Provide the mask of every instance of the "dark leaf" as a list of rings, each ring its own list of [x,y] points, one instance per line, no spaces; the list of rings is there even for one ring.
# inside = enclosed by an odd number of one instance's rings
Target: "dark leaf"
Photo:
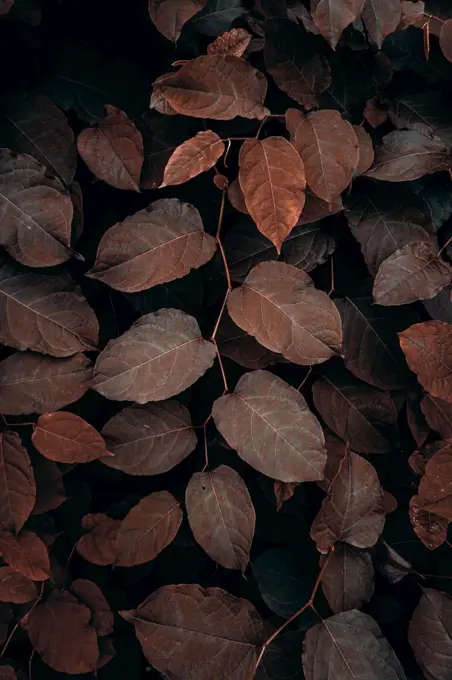
[[[4,532],[0,532],[0,554],[8,565],[13,569],[29,579],[35,581],[44,581],[50,578],[50,566],[47,548],[44,542],[35,533],[27,531],[23,531],[17,535]]]
[[[97,565],[110,565],[114,563],[116,558],[116,537],[122,521],[113,519],[102,513],[86,515],[82,521],[83,528],[89,531],[78,540],[76,548],[78,553],[86,560]]]
[[[320,32],[330,44],[334,50],[345,28],[354,21],[360,15],[364,5],[365,0],[311,0],[312,19]]]
[[[54,462],[50,461],[43,457],[39,457],[38,459],[34,460],[33,471],[36,483],[36,499],[32,514],[39,515],[58,508],[67,498],[64,487],[62,474],[58,466]]]
[[[281,259],[285,262],[307,272],[326,262],[335,249],[335,239],[321,229],[320,224],[315,223],[295,227],[283,244],[281,251]]]
[[[190,21],[189,25],[191,29],[197,33],[202,33],[211,36],[217,36],[230,28],[233,21],[245,13],[246,9],[243,4],[243,0],[208,0],[206,7]]]
[[[30,460],[26,449],[22,444],[19,435],[13,431],[5,429],[0,434],[0,530],[6,530],[19,532],[31,513],[35,502],[36,494],[36,485]]]
[[[87,463],[102,457],[108,454],[104,440],[92,426],[77,415],[65,412],[41,414],[36,424],[32,436],[32,440],[34,445],[42,455],[51,460],[64,463]]]
[[[311,580],[306,576],[306,565],[297,561],[288,549],[272,548],[261,553],[252,563],[252,570],[262,597],[268,607],[279,616],[286,618],[294,614],[309,598],[312,588]]]
[[[423,544],[430,550],[434,550],[443,544],[447,537],[448,525],[448,520],[427,510],[424,510],[419,503],[419,496],[415,495],[410,499],[409,510],[409,517],[414,531]]]
[[[334,197],[331,203],[326,202],[324,201],[314,194],[307,188],[305,195],[306,195],[306,201],[297,226],[313,223],[331,215],[337,214],[338,212],[342,211],[344,207],[340,196]]]
[[[284,503],[289,500],[293,497],[296,489],[299,485],[299,482],[282,482],[278,480],[274,480],[274,492],[276,503],[278,513],[282,508]]]
[[[444,518],[451,522],[452,520],[452,442],[448,441],[437,442],[430,447],[428,453],[429,457],[425,467],[425,473],[420,482],[417,501],[421,509],[429,512]]]
[[[422,400],[421,405],[422,412],[424,415],[429,426],[438,433],[442,439],[452,439],[452,404],[447,401],[433,397],[427,394]]]
[[[354,172],[355,177],[363,174],[372,166],[374,159],[374,150],[372,140],[370,136],[366,131],[362,125],[354,125],[353,128],[358,141],[359,155],[358,164]]]
[[[335,545],[335,550],[330,559],[322,579],[322,588],[331,609],[335,614],[352,609],[360,609],[365,602],[369,602],[373,594],[374,588],[374,570],[371,558],[367,553],[356,549],[344,543],[339,543]]]
[[[433,680],[445,680],[450,672],[452,657],[452,599],[447,593],[429,588],[423,588],[423,594],[419,603],[414,612],[408,631],[408,638],[415,655],[417,662],[427,677]]]
[[[452,63],[452,19],[449,19],[443,23],[442,22],[439,38],[439,42],[442,52],[448,61]]]
[[[409,392],[407,398],[406,408],[408,425],[412,436],[417,446],[422,447],[425,443],[431,431],[421,408],[420,398],[418,394]]]
[[[361,17],[368,33],[373,42],[377,44],[378,48],[381,49],[383,42],[387,35],[393,32],[397,29],[401,16],[402,9],[401,6],[401,0],[366,0],[363,8]]]
[[[80,602],[88,607],[92,613],[92,619],[91,623],[99,636],[104,636],[112,633],[114,620],[113,614],[100,588],[92,581],[85,579],[77,579],[71,582],[70,591],[75,595]]]
[[[18,604],[28,603],[36,598],[38,592],[35,582],[27,578],[10,567],[0,567],[0,601]]]
[[[184,24],[206,6],[208,0],[149,0],[149,12],[151,19],[158,30],[169,40],[176,42],[180,36]]]
[[[241,329],[225,314],[220,324],[217,335],[217,341],[221,355],[227,357],[241,366],[250,370],[263,369],[285,360],[280,355],[270,351],[258,343],[256,339],[249,335]]]

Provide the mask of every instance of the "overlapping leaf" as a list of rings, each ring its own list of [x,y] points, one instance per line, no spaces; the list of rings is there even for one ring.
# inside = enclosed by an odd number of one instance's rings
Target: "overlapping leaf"
[[[3,531],[0,534],[0,554],[8,565],[13,569],[32,581],[46,581],[50,576],[50,563],[47,548],[44,542],[35,533],[28,531],[23,531],[16,535]]]
[[[114,620],[113,614],[100,588],[92,581],[80,578],[72,581],[70,589],[72,593],[76,596],[78,600],[87,606],[92,611],[92,624],[99,636],[104,636],[112,633]]]
[[[312,19],[322,35],[326,38],[334,50],[345,28],[354,21],[360,14],[364,6],[365,0],[311,0]]]
[[[442,439],[452,439],[452,403],[426,394],[423,398],[420,405],[422,411],[429,426],[438,433]]]
[[[401,0],[366,0],[362,12],[361,16],[367,31],[372,39],[377,45],[380,50],[385,37],[396,30],[401,17]]]
[[[203,8],[207,4],[207,0],[149,0],[149,14],[155,26],[167,39],[176,42],[180,36],[184,24],[188,21]]]
[[[421,509],[435,514],[446,519],[450,522],[452,521],[452,443],[449,441],[435,443],[429,452],[430,458],[427,462],[425,469],[425,473],[420,482],[417,501]]]
[[[161,188],[166,186],[183,184],[199,174],[213,167],[224,152],[225,148],[224,142],[220,138],[215,132],[209,130],[200,132],[194,137],[186,141],[175,150],[169,159],[165,169],[163,180]]]
[[[5,429],[0,434],[0,530],[8,530],[17,532],[22,528],[32,511],[35,503],[36,493],[36,486],[32,466],[26,449],[22,444],[19,435],[13,431]]]
[[[39,417],[32,435],[33,444],[45,457],[51,460],[66,463],[87,463],[102,457],[108,454],[104,440],[90,424],[75,414],[64,412],[47,413]]]
[[[83,558],[92,563],[98,565],[109,565],[115,562],[117,552],[116,547],[116,538],[121,522],[120,520],[113,519],[102,513],[86,515],[82,520],[82,528],[89,530],[78,541],[76,547],[77,551]]]
[[[9,566],[0,567],[0,601],[16,604],[24,604],[33,600],[37,597],[37,588],[35,582],[27,578]]]
[[[263,369],[285,360],[280,355],[270,351],[258,343],[256,339],[248,334],[233,323],[229,316],[224,315],[220,324],[217,335],[217,341],[221,355],[227,357],[241,366],[250,370],[259,369]]]
[[[207,48],[207,53],[210,54],[232,55],[240,58],[245,53],[252,38],[252,35],[246,30],[242,28],[233,28],[230,30],[225,32],[216,38]]]
[[[448,525],[448,520],[434,513],[424,509],[420,503],[420,498],[416,495],[410,499],[409,508],[409,517],[414,531],[423,544],[430,550],[434,550],[444,543],[447,537]]]
[[[449,674],[452,657],[452,599],[447,593],[429,588],[423,588],[423,593],[420,601],[414,612],[408,631],[408,638],[415,655],[417,662],[425,674],[433,680],[441,680]]]
[[[338,543],[335,547],[335,551],[330,558],[322,579],[322,587],[331,609],[335,614],[352,609],[360,609],[363,604],[371,599],[374,589],[374,571],[371,558],[366,552],[360,551],[345,543]]]

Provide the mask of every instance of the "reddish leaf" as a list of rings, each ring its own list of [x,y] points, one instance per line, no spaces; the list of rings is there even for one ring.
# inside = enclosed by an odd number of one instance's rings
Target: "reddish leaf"
[[[325,479],[317,482],[318,486],[323,490],[327,492],[331,484],[339,469],[340,464],[345,455],[346,445],[338,438],[333,434],[327,430],[325,430],[325,446],[327,454],[327,460],[325,468],[324,478]]]
[[[287,109],[285,118],[291,141],[303,160],[306,174],[306,180],[313,193],[326,202],[331,203],[350,183],[359,161],[359,145],[357,136],[351,124],[341,118],[340,114],[333,110],[316,111],[306,116],[296,109]]]
[[[222,55],[232,55],[238,57],[243,56],[253,36],[249,32],[242,28],[233,28],[217,37],[213,42],[208,45],[207,51],[209,55],[213,55],[217,54]]]
[[[238,327],[232,321],[227,315],[224,315],[220,324],[216,338],[220,351],[221,355],[227,357],[241,366],[250,370],[263,369],[280,362],[284,361],[281,356],[268,350],[258,343],[257,340]]]
[[[194,473],[187,487],[185,500],[189,523],[195,539],[212,559],[226,568],[237,569],[244,572],[249,562],[251,545],[254,534],[256,517],[254,507],[246,485],[238,473],[228,466],[222,465],[211,472]]]
[[[163,587],[153,593],[135,610],[121,612],[122,617],[133,624],[144,654],[150,663],[159,671],[169,677],[178,678],[199,676],[200,667],[205,678],[215,678],[219,680],[244,680],[253,674],[257,657],[257,648],[264,642],[264,628],[258,613],[250,602],[233,596],[218,588],[205,589],[195,585],[171,585]]]
[[[105,439],[109,450],[113,455],[101,460],[104,464],[132,475],[152,475],[161,474],[170,470],[187,457],[196,448],[197,438],[192,426],[189,411],[176,401],[166,401],[160,403],[127,407],[111,418],[102,430],[102,435]]]
[[[183,277],[193,268],[198,268],[210,260],[216,249],[215,239],[204,231],[200,214],[194,206],[175,199],[161,199],[110,228],[103,236],[99,245],[95,264],[88,274],[90,278],[98,279],[115,289],[126,292],[136,292]]]
[[[354,125],[353,128],[358,141],[359,155],[358,164],[354,172],[355,177],[363,174],[372,166],[374,159],[374,150],[372,140],[370,136],[362,126],[358,125]]]
[[[420,399],[417,394],[410,392],[407,397],[406,409],[408,425],[410,429],[413,438],[417,446],[422,447],[425,443],[430,433],[430,428],[421,409]]]
[[[124,112],[112,106],[106,105],[107,117],[95,127],[83,130],[77,138],[77,148],[80,155],[93,174],[99,179],[118,189],[140,191],[140,177],[143,160],[143,141],[140,133]]]
[[[13,354],[0,363],[0,412],[6,415],[18,415],[32,413],[43,413],[57,410],[79,399],[89,388],[93,371],[91,363],[83,354],[77,354],[69,358],[62,359],[42,356],[31,352]]]
[[[239,179],[248,211],[260,230],[275,246],[279,254],[283,242],[297,223],[304,205],[305,174],[302,162],[294,147],[283,137],[270,137],[264,140],[246,139],[241,148],[239,158]]]
[[[384,137],[382,145],[376,149],[374,166],[365,174],[375,179],[393,182],[400,182],[418,179],[424,175],[442,170],[447,170],[451,165],[446,145],[438,138],[425,135],[415,130],[392,131]]]
[[[411,26],[415,26],[421,29],[425,22],[425,4],[424,0],[402,0],[401,5],[402,13],[400,23],[396,30],[403,30]]]
[[[251,271],[242,286],[233,290],[228,300],[228,310],[231,317],[238,326],[257,339],[260,344],[274,352],[279,352],[288,360],[301,365],[311,365],[321,363],[340,352],[342,338],[340,316],[336,308],[326,293],[316,289],[310,277],[304,272],[290,265],[278,262],[266,262],[258,265]]]
[[[351,449],[359,453],[384,453],[390,450],[390,443],[382,433],[385,428],[396,426],[397,412],[389,394],[364,385],[360,386],[353,382],[341,384],[336,384],[324,377],[313,384],[313,397],[315,406],[330,429],[346,442],[350,441]]]
[[[159,491],[151,494],[142,499],[128,514],[122,521],[116,537],[116,565],[126,567],[136,566],[152,560],[166,547],[170,544],[175,537],[182,521],[183,514],[179,503],[168,491]]]
[[[401,0],[366,0],[363,8],[361,17],[368,33],[373,42],[377,44],[380,50],[386,36],[393,32],[397,29],[401,16]]]
[[[221,120],[228,120],[239,117],[263,119],[269,112],[263,105],[267,90],[267,83],[263,74],[255,69],[242,59],[231,55],[207,55],[191,60],[175,73],[170,75],[159,83],[159,90],[171,107],[178,113],[188,116]]]
[[[405,354],[410,369],[415,372],[422,386],[434,397],[452,402],[452,325],[444,322],[432,320],[414,325],[399,335],[401,348]]]
[[[344,209],[341,197],[339,196],[334,197],[331,203],[325,202],[314,194],[307,187],[306,194],[306,201],[300,218],[298,224],[298,226],[311,223],[322,219],[326,217],[337,213]]]
[[[379,106],[380,101],[378,96],[375,96],[368,100],[367,99],[366,105],[364,111],[364,116],[366,120],[371,126],[376,128],[386,122],[388,118],[388,110]],[[367,169],[373,164],[370,163]],[[368,0],[366,1],[370,2],[373,0]],[[399,2],[401,0],[395,0]],[[375,155],[372,153],[373,157]]]
[[[365,0],[311,0],[312,19],[320,32],[330,44],[334,50],[339,40],[344,29],[356,19],[360,15],[364,5]]]
[[[13,667],[9,665],[4,665],[0,666],[0,680],[17,680],[17,677],[15,671]],[[0,14],[2,14],[2,8],[0,4]],[[14,1],[15,0],[11,0],[10,5],[11,6]]]
[[[0,434],[0,530],[8,530],[17,532],[21,529],[31,513],[35,502],[36,494],[36,485],[30,460],[26,449],[22,444],[19,435],[13,431],[4,429]]]
[[[117,339],[111,340],[97,359],[92,387],[107,398],[121,401],[132,400],[140,404],[166,399],[178,394],[194,383],[212,364],[216,354],[214,345],[202,338],[197,321],[192,317],[176,309],[162,309],[155,313],[144,315],[125,333]]]
[[[449,62],[452,62],[452,19],[448,19],[442,23],[439,38],[439,43],[443,54]]]
[[[410,499],[409,510],[409,517],[414,531],[423,544],[430,550],[434,550],[443,544],[447,537],[448,527],[448,520],[428,511],[423,509],[419,502],[420,500],[419,496],[415,495]]]
[[[84,579],[76,579],[71,584],[70,589],[72,593],[79,601],[90,609],[92,614],[92,619],[90,622],[99,636],[104,636],[113,633],[114,616],[100,588],[92,581]]]
[[[202,9],[207,4],[207,0],[148,0],[149,12],[151,19],[158,31],[162,34],[169,40],[176,42],[180,36],[184,24]]]
[[[234,208],[240,212],[245,214],[249,214],[246,205],[244,196],[238,178],[231,182],[228,188],[228,196],[229,200]]]
[[[446,680],[450,672],[452,660],[452,599],[449,594],[429,588],[422,588],[423,594],[420,601],[413,614],[408,631],[408,640],[414,652],[416,660],[426,677],[432,680]]]
[[[322,506],[311,527],[311,535],[321,553],[327,553],[337,540],[359,548],[367,548],[375,545],[383,529],[385,518],[383,503],[383,494],[375,468],[367,461],[358,455],[348,451],[342,460],[338,472],[331,485]]]
[[[35,582],[25,577],[21,574],[15,571],[10,567],[0,567],[0,601],[18,604],[28,603],[36,598],[38,592]]]
[[[224,152],[225,148],[224,142],[220,138],[215,132],[209,130],[200,132],[194,137],[189,139],[179,146],[178,146],[169,159],[165,169],[163,181],[159,188],[171,185],[183,184],[199,174],[208,170],[213,167]]]
[[[35,581],[43,581],[50,578],[50,566],[47,548],[43,541],[34,532],[24,531],[17,535],[10,534],[6,532],[0,532],[0,554],[8,565],[13,569],[29,579]]]
[[[306,680],[332,680],[336,678],[343,680],[354,680],[359,677],[369,680],[405,680],[405,675],[400,662],[375,621],[369,615],[353,610],[330,617],[310,628],[305,637],[303,648],[302,664]]]
[[[370,601],[374,590],[374,572],[372,560],[368,554],[350,546],[344,543],[338,543],[335,548],[322,579],[322,586],[325,596],[332,611],[336,614],[348,610],[361,608],[364,603]],[[326,558],[321,557],[322,561]]]
[[[452,405],[450,402],[426,395],[423,398],[420,406],[429,426],[439,434],[442,439],[452,439]],[[417,445],[422,445],[423,442]]]
[[[427,461],[424,475],[420,482],[417,502],[423,510],[428,511],[446,519],[450,522],[452,521],[452,442],[446,441],[444,442],[437,442],[429,448],[428,452],[430,457]]]
[[[76,548],[78,553],[86,560],[97,565],[109,565],[113,564],[116,558],[116,537],[122,521],[113,519],[104,514],[86,514],[82,521],[82,527],[90,531],[83,536],[78,540]]]
[[[315,416],[310,412],[302,395],[279,378],[266,371],[255,371],[246,374],[240,379],[233,393],[220,397],[214,404],[212,412],[216,426],[228,443],[248,464],[269,477],[285,482],[322,480],[326,459],[323,433]]]
[[[274,495],[275,495],[277,511],[279,512],[282,508],[284,503],[292,498],[296,489],[299,485],[299,482],[282,482],[278,480],[274,480]]]
[[[56,464],[42,457],[34,459],[33,470],[36,482],[36,499],[32,514],[35,515],[42,514],[57,508],[66,500],[66,496],[63,481],[62,473]]]
[[[95,460],[108,454],[104,440],[92,426],[77,415],[66,412],[46,413],[39,417],[32,435],[32,440],[34,445],[42,455],[51,460],[66,463],[86,463]]]
[[[153,89],[150,100],[150,109],[153,109],[159,113],[168,116],[177,115],[177,111],[172,107],[166,99],[162,86],[165,81],[172,77],[173,73],[166,73],[157,77],[153,85]]]
[[[17,155],[6,149],[0,149],[0,209],[2,216],[0,228],[0,242],[6,249],[9,254],[24,265],[38,267],[52,266],[63,262],[71,257],[69,249],[73,208],[70,196],[58,179],[46,176],[44,167],[30,156],[24,155]]]
[[[75,285],[68,275],[43,275],[8,264],[0,266],[0,315],[2,322],[0,333],[0,342],[20,350],[31,349],[51,356],[62,357],[70,356],[78,352],[95,349],[98,341],[99,327],[95,314],[83,296],[79,287]]]
[[[96,630],[90,624],[92,614],[89,608],[78,601],[76,597],[67,591],[61,591],[53,590],[45,601],[37,605],[29,614],[26,621],[26,629],[33,647],[40,655],[45,663],[55,670],[64,673],[75,674],[92,672],[96,669],[99,653]]]

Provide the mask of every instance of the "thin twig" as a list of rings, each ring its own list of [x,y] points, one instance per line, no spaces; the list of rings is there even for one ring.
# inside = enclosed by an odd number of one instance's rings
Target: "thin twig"
[[[313,369],[311,365],[307,373],[298,387],[297,390],[300,391],[304,385],[311,374]]]
[[[332,297],[331,296],[335,291],[335,282],[334,261],[334,253],[332,253],[330,257],[330,279],[331,285],[330,290],[328,294],[328,297]]]
[[[255,671],[256,671],[262,659],[267,648],[280,633],[291,623],[303,613],[306,609],[311,608],[318,614],[313,606],[315,597],[320,586],[331,557],[334,551],[334,547],[333,545],[320,570],[312,591],[310,597],[304,605],[280,626],[277,630],[272,633],[262,646],[262,647],[256,662]]]
[[[440,249],[437,253],[436,256],[438,258],[440,257],[442,253],[448,246],[452,241],[452,237],[450,237]]]
[[[267,114],[262,120],[256,133],[255,138],[258,139],[261,131],[263,127],[267,121],[269,117]]]
[[[2,658],[6,651],[14,635],[18,628],[21,624],[24,619],[31,613],[41,600],[43,595],[45,582],[42,582],[40,592],[38,596],[34,602],[31,608],[18,620],[14,626],[3,647],[0,653],[0,658]]]

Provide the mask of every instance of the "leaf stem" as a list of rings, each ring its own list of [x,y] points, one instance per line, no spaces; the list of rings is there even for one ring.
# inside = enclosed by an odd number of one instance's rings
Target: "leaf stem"
[[[437,253],[436,256],[438,258],[440,257],[442,253],[448,246],[452,241],[452,236],[449,238],[448,238],[444,245],[443,245]]]
[[[43,581],[41,585],[40,593],[29,610],[18,620],[14,626],[3,647],[0,653],[0,657],[1,659],[4,655],[15,633],[22,622],[35,608],[41,600],[43,596],[45,582]]]

